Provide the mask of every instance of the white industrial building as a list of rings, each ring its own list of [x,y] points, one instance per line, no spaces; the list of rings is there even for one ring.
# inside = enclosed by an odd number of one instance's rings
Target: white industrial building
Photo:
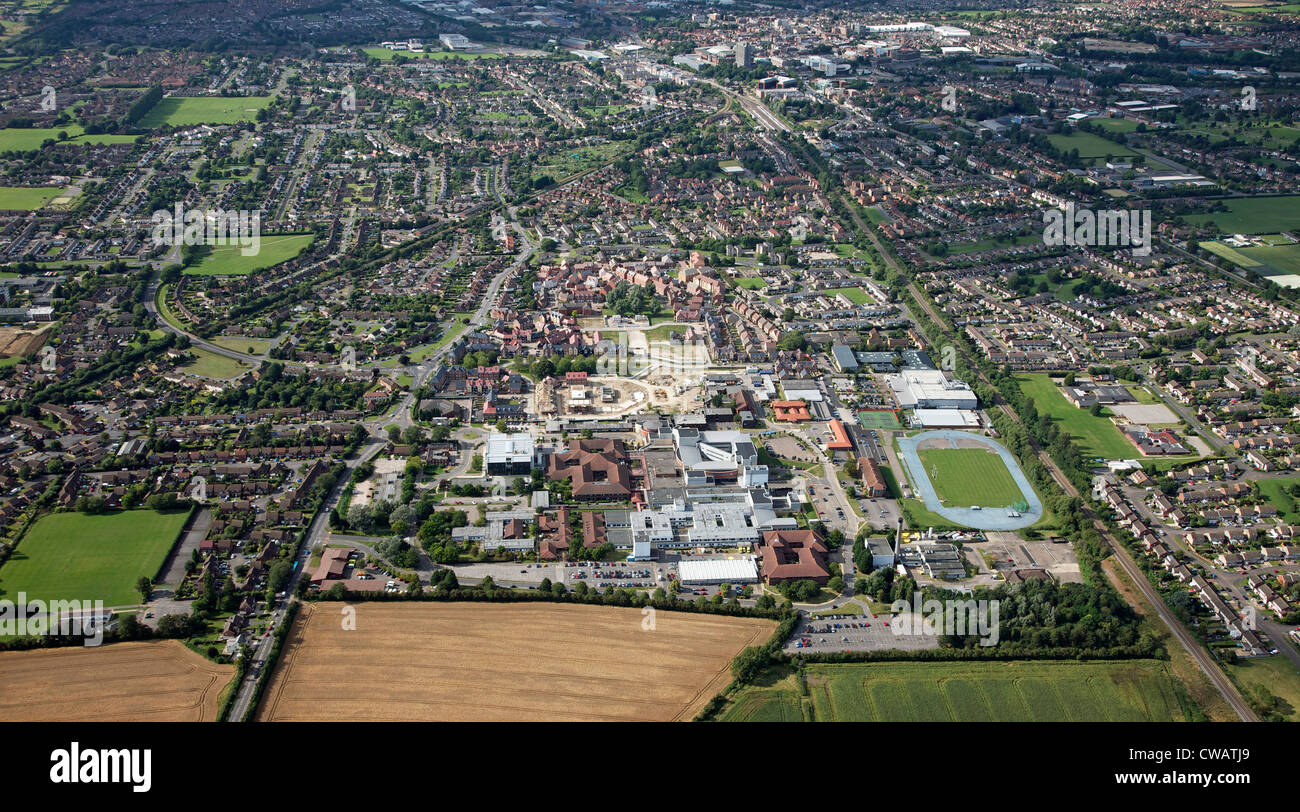
[[[918,370],[906,370],[898,374],[886,376],[886,380],[900,407],[904,409],[948,409],[971,410],[978,408],[978,400],[972,390],[963,382],[951,379],[941,370],[922,369]]]
[[[747,584],[756,583],[758,579],[757,567],[752,556],[731,559],[697,560],[684,559],[677,564],[680,582],[685,585],[698,585],[727,583],[734,584]]]

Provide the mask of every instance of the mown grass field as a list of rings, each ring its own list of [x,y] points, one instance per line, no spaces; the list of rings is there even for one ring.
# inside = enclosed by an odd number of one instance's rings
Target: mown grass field
[[[1266,691],[1282,700],[1281,713],[1290,721],[1300,721],[1300,673],[1288,658],[1282,655],[1268,657],[1245,659],[1225,669],[1241,689],[1247,699],[1257,698]]]
[[[183,127],[201,124],[227,124],[255,120],[258,111],[268,106],[272,98],[271,96],[225,97],[170,97],[161,99],[139,122],[139,126],[148,129],[166,126]]]
[[[1060,424],[1060,428],[1068,433],[1079,446],[1085,457],[1094,458],[1098,457],[1110,460],[1134,458],[1140,456],[1136,446],[1129,442],[1108,418],[1092,415],[1086,410],[1077,408],[1068,402],[1046,373],[1017,375],[1022,391],[1033,400],[1039,414],[1046,414]]]
[[[942,504],[955,507],[967,507],[975,505],[986,507],[1005,507],[1024,499],[1023,495],[1000,456],[984,449],[967,448],[918,449],[918,454]]]
[[[722,721],[783,721],[807,719],[814,721],[958,721],[1187,721],[1192,711],[1181,688],[1160,660],[1117,662],[914,662],[810,665],[807,669],[808,699],[802,700],[792,677],[743,689],[721,716]]]
[[[242,361],[195,347],[188,350],[196,356],[196,361],[180,368],[189,373],[217,380],[230,380],[244,373],[250,365]]]
[[[827,297],[833,298],[837,295],[841,294],[851,302],[857,305],[866,305],[870,299],[864,290],[852,286],[851,288],[833,288],[822,291]]]
[[[133,143],[139,136],[104,134],[86,135],[80,125],[70,124],[65,126],[50,128],[0,128],[0,152],[9,151],[27,151],[39,149],[46,140],[58,141],[61,132],[66,134],[68,142],[82,144]]]
[[[1118,143],[1094,134],[1077,131],[1069,135],[1053,134],[1047,136],[1052,145],[1064,153],[1077,148],[1080,159],[1101,159],[1108,155],[1115,157],[1131,157],[1137,154],[1127,147]]]
[[[246,275],[275,265],[293,258],[314,240],[314,234],[278,234],[261,236],[259,249],[257,253],[245,257],[239,244],[213,246],[211,252],[205,256],[195,265],[184,270],[185,275]]]
[[[150,510],[130,510],[95,516],[72,512],[48,514],[37,521],[20,540],[13,554],[0,570],[0,588],[7,599],[16,600],[19,592],[25,592],[28,600],[103,600],[105,607],[139,604],[140,597],[134,586],[141,576],[154,577],[177,539],[188,517],[188,511],[158,512]]]
[[[30,211],[42,208],[52,200],[63,194],[64,189],[59,187],[20,187],[0,186],[0,210],[19,210]]]
[[[1300,228],[1300,195],[1228,199],[1223,201],[1230,211],[1186,216],[1185,221],[1197,225],[1213,221],[1223,233],[1238,234],[1270,234]]]

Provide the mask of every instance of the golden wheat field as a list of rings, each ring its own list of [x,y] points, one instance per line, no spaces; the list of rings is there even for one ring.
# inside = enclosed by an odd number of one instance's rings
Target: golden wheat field
[[[236,672],[233,666],[216,664],[195,653],[174,639],[142,642],[129,642],[93,647],[76,647],[0,653],[0,721],[215,721],[222,691]]]
[[[355,604],[355,630],[344,630],[344,603],[306,604],[286,640],[279,665],[260,706],[258,718],[264,721],[377,720],[444,721],[590,721],[613,720],[666,721],[689,719],[730,680],[729,663],[744,646],[765,642],[775,629],[774,621],[660,611],[653,616],[654,630],[645,630],[642,609],[565,604],[477,603],[374,603]]]

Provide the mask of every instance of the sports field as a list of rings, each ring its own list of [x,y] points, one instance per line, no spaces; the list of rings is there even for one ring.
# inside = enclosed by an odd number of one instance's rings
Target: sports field
[[[1253,271],[1281,286],[1295,288],[1300,287],[1300,244],[1289,243],[1247,246],[1238,248],[1219,241],[1201,241],[1200,247],[1226,259],[1244,269]]]
[[[154,577],[177,539],[188,517],[188,511],[159,512],[141,509],[98,515],[69,512],[49,514],[38,520],[23,536],[9,560],[0,569],[0,588],[5,599],[16,600],[19,592],[25,592],[29,600],[102,600],[106,607],[137,605],[141,599],[134,586],[141,576]]]
[[[1117,662],[900,662],[860,664],[818,664],[807,667],[808,698],[802,698],[792,676],[769,686],[744,688],[722,715],[722,721],[779,721],[808,719],[814,721],[1188,721],[1188,701],[1163,662],[1152,660]]]
[[[140,127],[150,129],[165,126],[183,127],[201,124],[228,124],[255,120],[258,111],[268,106],[272,98],[271,96],[227,97],[170,97],[161,99],[139,122]]]
[[[238,244],[212,246],[212,251],[195,265],[184,270],[185,275],[246,275],[275,265],[293,258],[314,240],[314,234],[278,234],[274,235],[262,235],[257,253],[247,256],[243,254],[243,248]]]
[[[1132,458],[1140,455],[1136,447],[1126,439],[1114,424],[1107,417],[1093,416],[1089,411],[1072,406],[1046,373],[1017,375],[1022,391],[1032,399],[1039,414],[1046,414],[1059,423],[1062,430],[1066,431],[1080,447],[1085,457],[1111,460]]]
[[[1235,234],[1271,234],[1300,228],[1300,195],[1236,198],[1223,201],[1230,211],[1186,216],[1185,221],[1196,225],[1212,222],[1216,224],[1222,233]]]
[[[30,211],[42,208],[52,200],[63,194],[64,189],[60,187],[18,187],[0,186],[0,210],[19,210]]]
[[[903,427],[894,410],[858,410],[857,415],[860,425],[867,429],[897,429]]]
[[[999,455],[983,448],[920,448],[917,453],[943,505],[963,507],[977,505],[984,507],[1006,507],[1023,500],[1023,495]]]
[[[646,618],[641,609],[548,603],[362,603],[355,605],[355,630],[343,629],[343,603],[308,603],[295,622],[257,715],[260,720],[285,721],[330,720],[472,721],[533,720],[576,721],[627,720],[656,721],[689,720],[730,681],[730,661],[745,646],[765,643],[775,629],[775,621],[663,611]]]
[[[222,693],[236,672],[234,666],[211,662],[176,640],[157,640],[88,647],[73,647],[0,653],[0,721],[216,721]]]

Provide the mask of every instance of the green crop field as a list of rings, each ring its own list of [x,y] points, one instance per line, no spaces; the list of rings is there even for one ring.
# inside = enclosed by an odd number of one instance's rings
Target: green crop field
[[[1184,692],[1161,661],[1142,660],[1119,662],[1046,662],[1024,661],[992,662],[893,662],[850,664],[813,664],[806,668],[812,719],[820,721],[1187,721],[1194,715]],[[782,721],[803,719],[800,698],[787,679],[769,685],[743,688],[720,717],[724,721]]]
[[[239,244],[213,246],[210,253],[193,266],[185,269],[185,275],[246,275],[278,264],[294,257],[313,242],[314,234],[277,234],[261,236],[259,251],[253,255],[245,256]]]
[[[957,507],[977,505],[987,507],[1000,507],[1012,505],[1025,498],[1000,456],[990,451],[973,448],[918,449],[918,455],[943,505]]]
[[[1197,225],[1214,222],[1222,233],[1237,234],[1271,234],[1300,228],[1300,195],[1266,197],[1236,198],[1223,201],[1230,211],[1185,216],[1187,222]]]
[[[1077,408],[1067,401],[1048,375],[1040,373],[1017,375],[1022,391],[1033,400],[1039,414],[1047,414],[1069,434],[1079,446],[1085,457],[1111,460],[1133,458],[1141,455],[1135,446],[1127,440],[1113,423],[1105,417],[1091,415],[1089,411]]]
[[[14,187],[2,186],[0,190],[0,209],[9,210],[21,210],[30,211],[42,208],[50,201],[64,193],[64,189],[57,187]]]
[[[154,577],[177,539],[188,517],[188,511],[158,512],[150,510],[130,510],[95,516],[72,512],[49,514],[37,521],[25,534],[7,563],[0,570],[0,586],[6,599],[16,600],[19,592],[25,592],[28,600],[102,600],[106,607],[138,604],[141,599],[134,586],[141,576]]]
[[[202,124],[229,124],[255,120],[258,111],[268,106],[272,96],[224,97],[210,96],[206,97],[170,97],[161,99],[139,122],[139,126],[148,129],[165,126],[184,127]]]
[[[1217,241],[1203,241],[1199,243],[1200,247],[1228,260],[1243,269],[1253,271],[1281,286],[1293,288],[1300,287],[1300,244],[1287,242],[1279,243],[1272,237],[1264,240],[1272,244],[1247,246],[1239,248]]]

